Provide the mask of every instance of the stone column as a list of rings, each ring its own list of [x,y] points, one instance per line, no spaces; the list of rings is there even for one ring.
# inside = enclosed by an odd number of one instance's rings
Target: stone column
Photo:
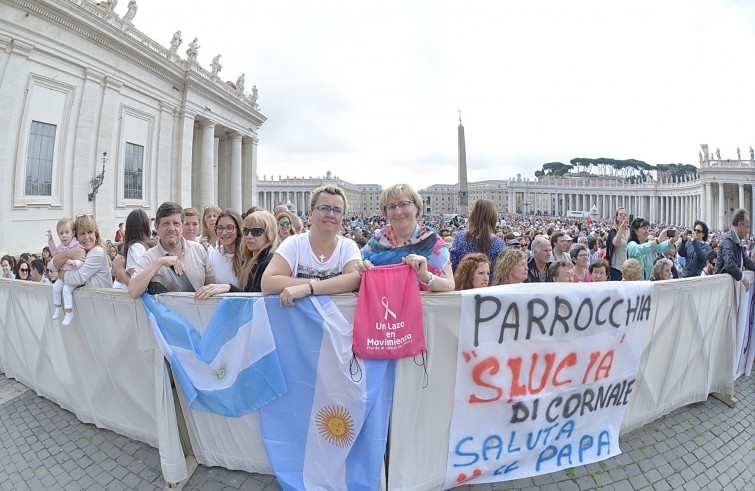
[[[223,210],[230,208],[230,201],[229,190],[231,185],[230,166],[231,142],[230,138],[230,134],[227,132],[218,139],[217,162],[217,200],[216,204]]]
[[[738,205],[734,208],[741,208],[746,209],[744,190],[744,184],[740,183],[738,185]]]
[[[158,128],[157,155],[156,162],[172,162],[174,158],[172,146],[173,144],[173,138],[176,133],[175,121],[176,107],[164,101],[160,101],[160,117],[158,121]],[[157,191],[153,196],[149,191],[144,197],[150,197],[152,203],[160,203],[174,199],[172,198],[172,190],[176,179],[180,178],[180,174],[174,176],[171,172],[171,166],[165,166],[155,165],[150,172],[151,178],[155,185],[144,183]],[[190,204],[189,200],[186,204]]]
[[[245,211],[252,206],[262,202],[258,200],[257,191],[257,157],[257,139],[254,137],[244,137],[242,143],[242,176],[241,180],[242,204],[242,209]]]
[[[214,180],[214,138],[215,122],[207,120],[201,122],[201,151],[199,179],[199,200],[201,208],[211,205],[216,204],[214,189],[215,185]]]
[[[718,182],[718,224],[717,228],[720,230],[724,230],[728,228],[725,222],[725,213],[724,190],[724,182]]]
[[[703,216],[704,216],[703,221],[708,224],[711,229],[715,228],[712,218],[712,187],[710,182],[706,182],[704,187],[704,191],[703,204],[704,209]]]
[[[242,205],[242,135],[238,133],[232,133],[230,137],[230,151],[229,194],[229,207],[243,214]]]

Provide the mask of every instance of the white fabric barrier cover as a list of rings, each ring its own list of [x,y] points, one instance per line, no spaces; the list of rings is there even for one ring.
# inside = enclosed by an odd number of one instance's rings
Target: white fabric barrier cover
[[[141,300],[134,301],[124,291],[79,288],[74,292],[75,320],[67,329],[51,319],[53,309],[51,285],[0,279],[0,363],[6,375],[26,385],[38,394],[73,412],[78,419],[159,448],[163,475],[167,482],[178,482],[189,477],[177,429],[175,409],[165,362],[147,322]]]
[[[77,415],[81,419],[160,448],[163,474],[167,482],[179,482],[186,471],[178,436],[170,382],[165,371],[163,358],[150,331],[141,301],[134,301],[120,291],[78,289],[75,295],[77,318],[65,332],[51,319],[50,286],[0,279],[0,365],[9,377],[15,378]],[[733,395],[737,350],[737,305],[734,281],[726,275],[655,283],[649,333],[634,391],[622,423],[622,433],[646,424],[681,406],[706,399],[710,391]],[[461,297],[458,293],[422,295],[425,334],[429,355],[426,365],[430,383],[425,386],[425,370],[411,358],[400,360],[394,393],[388,455],[388,490],[420,490],[441,489],[444,481],[455,380]],[[181,403],[195,457],[200,464],[261,473],[272,473],[261,439],[257,413],[240,418],[228,418],[187,409],[182,395]],[[203,333],[219,299],[196,303],[191,295],[163,295],[163,303],[189,320]],[[357,296],[352,294],[332,297],[347,319],[352,320]]]
[[[710,391],[733,395],[736,361],[739,354],[736,349],[737,302],[734,291],[741,286],[726,274],[711,277],[655,282],[648,334],[633,392],[622,422],[622,434],[656,419],[679,407],[706,399]],[[423,295],[424,326],[429,357],[428,361],[429,385],[423,389],[423,370],[410,359],[399,360],[391,419],[388,486],[389,490],[440,490],[444,484],[452,407],[454,397],[461,298],[458,294]]]

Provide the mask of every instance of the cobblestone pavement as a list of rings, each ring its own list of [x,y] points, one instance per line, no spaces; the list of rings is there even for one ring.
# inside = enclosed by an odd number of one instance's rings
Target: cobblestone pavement
[[[620,441],[623,454],[602,462],[568,469],[562,472],[502,483],[460,487],[455,490],[559,490],[564,491],[598,489],[631,490],[716,490],[755,491],[755,376],[737,380],[736,397],[740,400],[734,409],[713,398],[679,409],[660,419],[623,436]],[[0,375],[0,490],[104,489],[111,490],[131,489],[146,490],[162,489],[165,484],[161,477],[158,452],[148,445],[78,421],[73,414],[38,396],[22,385]],[[273,476],[199,466],[184,489],[193,490],[280,490]]]

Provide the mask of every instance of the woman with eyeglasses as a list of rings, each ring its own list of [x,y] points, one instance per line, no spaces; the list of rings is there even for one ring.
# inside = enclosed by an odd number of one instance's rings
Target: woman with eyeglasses
[[[426,291],[454,291],[455,283],[451,265],[449,249],[443,238],[432,228],[418,225],[417,220],[421,213],[422,199],[409,184],[396,184],[387,188],[379,197],[379,204],[389,223],[387,227],[375,233],[362,250],[363,261],[358,265],[360,272],[375,266],[398,264],[409,264],[417,273],[420,289]]]
[[[707,243],[709,232],[708,226],[702,221],[698,220],[694,222],[693,230],[687,230],[682,238],[677,252],[679,256],[685,258],[684,267],[682,273],[682,278],[700,276],[706,264],[706,256],[711,250],[711,246]]]
[[[631,225],[629,239],[627,245],[627,257],[638,261],[641,266],[640,280],[650,280],[653,263],[653,255],[665,252],[670,249],[673,245],[675,238],[668,238],[669,233],[669,229],[664,228],[656,239],[648,242],[649,234],[649,222],[645,219],[641,217],[636,217]],[[675,236],[675,231],[672,230]]]
[[[277,229],[278,239],[281,244],[286,238],[292,235],[295,235],[296,233],[292,224],[292,219],[289,212],[281,211],[276,214],[275,218],[277,225]]]
[[[209,261],[213,269],[217,283],[222,284],[231,284],[238,287],[243,263],[243,252],[241,247],[242,235],[241,217],[234,211],[229,209],[220,213],[216,220],[215,230],[218,247],[210,249],[208,253]]]
[[[296,299],[315,294],[333,294],[355,291],[359,286],[362,274],[355,268],[360,259],[359,251],[354,241],[345,239],[338,235],[347,207],[345,192],[340,187],[333,185],[323,185],[313,191],[310,203],[311,211],[311,229],[305,233],[292,235],[279,245],[262,277],[262,290],[264,294],[280,294],[280,302],[286,306],[293,306]]]
[[[207,251],[211,247],[216,247],[218,238],[215,229],[217,220],[222,210],[218,206],[212,205],[206,207],[203,212],[201,224],[201,233],[199,242],[204,246]]]
[[[269,264],[278,245],[277,236],[277,229],[275,217],[267,211],[262,210],[253,212],[247,215],[243,222],[242,233],[243,264],[237,286],[229,283],[223,284],[212,284],[203,286],[195,295],[196,300],[204,300],[213,295],[231,292],[249,292],[253,293],[262,291],[261,285],[264,272]]]
[[[574,267],[572,273],[572,282],[578,283],[579,282],[592,282],[593,280],[590,271],[588,270],[589,266],[589,252],[587,248],[584,244],[574,244],[569,251],[569,253]]]

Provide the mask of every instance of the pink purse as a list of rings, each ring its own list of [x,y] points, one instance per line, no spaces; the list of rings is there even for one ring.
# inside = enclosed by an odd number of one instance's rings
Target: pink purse
[[[377,266],[363,273],[355,311],[353,334],[353,348],[356,355],[361,358],[371,359],[395,359],[409,357],[426,352],[426,347],[422,322],[422,309],[416,273],[409,265],[401,265]]]

